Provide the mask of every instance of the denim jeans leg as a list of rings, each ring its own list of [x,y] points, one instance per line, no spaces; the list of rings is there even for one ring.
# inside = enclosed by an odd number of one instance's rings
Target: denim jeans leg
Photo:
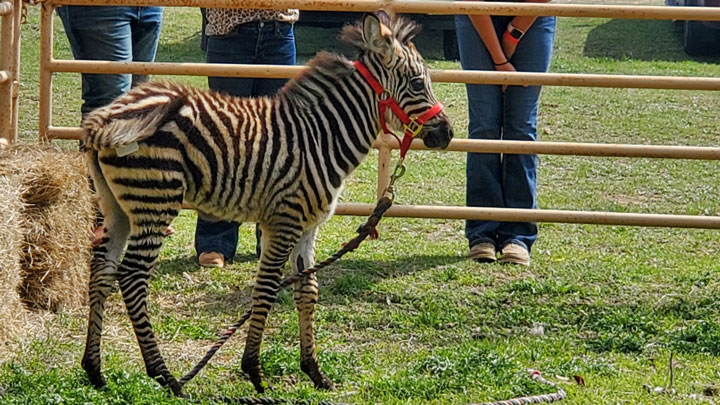
[[[132,24],[132,46],[133,61],[138,62],[151,62],[155,59],[162,22],[163,14],[163,7],[137,7],[137,17]],[[135,73],[132,77],[132,87],[147,80],[147,75],[137,75]]]
[[[502,196],[502,174],[499,154],[479,153],[469,153],[467,157],[466,176],[466,205],[473,207],[502,207],[504,203]],[[500,86],[466,84],[469,112],[468,135],[470,139],[482,139],[499,140],[501,136],[502,118],[501,114],[503,97]],[[491,58],[481,39],[467,16],[456,16],[455,20],[461,63],[464,70],[494,70]],[[496,221],[467,220],[465,233],[470,246],[480,243],[497,243],[496,231],[500,223]]]
[[[509,86],[505,94],[503,139],[509,140],[530,141],[537,141],[537,118],[541,86]],[[505,154],[503,158],[503,169],[505,208],[537,208],[537,196],[536,192],[538,159],[536,155]],[[548,70],[552,54],[555,28],[555,17],[539,17],[524,36],[512,58],[512,62],[518,71],[543,72]],[[501,224],[498,230],[498,241],[500,247],[510,242],[523,245],[530,250],[537,237],[538,227],[536,223],[528,222],[508,222]]]
[[[264,29],[260,30],[257,53],[255,63],[260,64],[285,65],[295,65],[296,61],[296,49],[293,24],[275,21],[273,22],[268,22]],[[286,84],[287,79],[255,79],[253,87],[253,96],[269,96],[273,95]]]
[[[197,254],[213,251],[221,253],[227,259],[232,259],[236,253],[238,241],[238,234],[240,223],[224,221],[215,222],[202,219],[199,213],[195,234],[195,246]],[[211,36],[207,38],[207,46],[206,59],[207,63],[230,63],[247,64],[252,63],[252,55],[254,51],[254,41],[239,41],[233,34],[225,36]],[[210,89],[235,96],[242,97],[250,96],[253,78],[208,77],[208,84]]]
[[[235,256],[238,240],[239,223],[222,221],[213,221],[205,218],[200,214],[198,214],[195,236],[195,243],[196,253],[198,256],[202,253],[211,252],[217,252],[222,254],[226,260],[232,260]]]
[[[80,60],[99,60],[132,61],[132,38],[130,22],[125,11],[126,7],[104,6],[63,6],[56,9],[62,21],[75,59]],[[96,108],[109,104],[117,97],[127,92],[130,88],[130,74],[82,74],[82,95],[83,103],[81,110],[84,115]]]
[[[242,24],[226,35],[218,36],[210,36],[207,38],[206,63],[239,64],[254,64],[258,37],[257,30],[252,27],[252,24]],[[214,90],[238,97],[251,97],[254,78],[210,77],[208,79],[208,84],[210,89]]]
[[[271,64],[290,65],[295,64],[295,44],[292,24],[271,21],[263,23],[259,21],[240,25],[226,35],[208,37],[206,59],[208,63],[263,64]],[[208,77],[208,84],[211,89],[240,97],[272,95],[285,84],[286,79],[269,79]],[[237,234],[240,223],[227,222],[211,223],[199,219],[196,231],[196,252],[215,251],[221,248],[232,247],[233,256],[237,245]],[[256,226],[256,254],[260,254],[261,230]]]
[[[262,64],[287,65],[295,65],[296,61],[296,49],[293,24],[276,21],[269,23],[269,27],[259,31],[260,35],[255,63]],[[258,78],[253,81],[252,96],[270,96],[274,94],[285,85],[288,79],[266,79]],[[256,228],[256,252],[259,257],[261,250],[261,239],[262,233],[258,225]]]

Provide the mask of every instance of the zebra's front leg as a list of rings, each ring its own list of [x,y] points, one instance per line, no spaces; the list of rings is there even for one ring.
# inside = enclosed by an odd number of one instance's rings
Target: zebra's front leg
[[[266,321],[268,314],[276,300],[279,287],[282,277],[282,269],[288,258],[291,251],[299,239],[302,232],[300,229],[293,229],[286,225],[281,231],[261,226],[262,236],[262,246],[258,272],[252,294],[252,313],[247,324],[249,324],[244,352],[241,365],[242,369],[249,377],[257,392],[264,393],[266,388],[270,388],[269,384],[263,385],[263,377],[259,359],[259,353]]]
[[[316,354],[314,331],[314,312],[318,297],[318,284],[316,274],[312,274],[295,283],[294,288],[294,301],[298,311],[301,355],[300,367],[312,380],[317,389],[335,390],[334,383],[324,375],[320,369]],[[314,245],[317,232],[317,226],[303,236],[291,255],[291,262],[294,272],[313,266],[315,262],[315,254]]]
[[[164,387],[169,387],[175,396],[182,396],[181,386],[168,369],[160,352],[150,321],[147,306],[148,280],[153,266],[157,258],[164,236],[165,225],[156,229],[142,229],[131,234],[125,256],[118,270],[119,282],[124,301],[143,357],[148,376],[154,379]]]

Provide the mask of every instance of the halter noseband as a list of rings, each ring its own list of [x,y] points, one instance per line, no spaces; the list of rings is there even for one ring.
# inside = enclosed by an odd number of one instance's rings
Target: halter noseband
[[[413,139],[422,129],[425,123],[444,109],[443,103],[438,102],[420,115],[415,117],[410,117],[397,103],[390,92],[383,88],[366,66],[361,62],[357,60],[352,62],[360,74],[364,77],[375,93],[378,104],[380,123],[384,133],[391,135],[397,140],[400,146],[400,155],[402,160],[409,149]],[[402,141],[392,132],[387,127],[384,115],[388,106],[403,124],[404,136]]]

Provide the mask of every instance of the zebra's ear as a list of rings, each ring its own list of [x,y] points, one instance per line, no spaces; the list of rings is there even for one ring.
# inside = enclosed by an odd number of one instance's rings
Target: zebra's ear
[[[391,55],[393,47],[392,48],[393,39],[391,30],[386,25],[382,24],[378,17],[372,14],[365,14],[363,21],[363,38],[369,50],[380,54],[387,58]]]

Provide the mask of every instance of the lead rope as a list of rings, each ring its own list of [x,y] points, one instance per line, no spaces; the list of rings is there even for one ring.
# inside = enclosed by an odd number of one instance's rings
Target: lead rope
[[[401,159],[396,166],[392,175],[388,186],[365,223],[358,227],[357,231],[358,235],[345,244],[334,254],[327,259],[309,268],[301,270],[283,280],[278,288],[278,292],[301,279],[326,267],[339,259],[347,253],[355,250],[367,237],[376,238],[377,232],[376,227],[384,214],[392,205],[395,197],[394,184],[397,179],[403,176],[405,172],[404,159]],[[178,381],[182,387],[198,374],[221,347],[251,316],[252,311],[248,310],[240,319],[226,330],[198,363],[184,376]],[[566,398],[566,393],[562,388],[555,393],[515,398],[507,400],[483,403],[477,405],[517,405],[555,402]],[[237,398],[219,397],[219,401],[232,404],[275,405],[291,403],[301,405],[312,403],[304,400],[292,401],[280,398],[256,397],[241,397]],[[555,386],[555,384],[544,379],[538,370],[529,370],[531,379],[550,386]],[[314,402],[320,405],[338,405],[338,403],[326,401]]]
[[[402,158],[397,164],[392,175],[388,186],[365,223],[359,226],[357,230],[358,235],[346,243],[335,253],[325,260],[309,268],[301,270],[285,278],[278,287],[278,292],[307,276],[316,272],[330,265],[346,254],[354,250],[369,236],[374,239],[378,236],[376,227],[385,213],[392,205],[395,197],[394,188],[395,181],[404,175],[406,169]],[[226,330],[204,356],[179,382],[182,387],[200,372],[214,355],[224,344],[251,316],[252,311],[248,309],[240,319]],[[567,395],[563,388],[554,393],[515,398],[506,400],[482,403],[477,405],[517,405],[555,402],[565,399]],[[301,405],[312,403],[304,400],[292,401],[280,398],[256,397],[241,397],[237,398],[219,397],[219,401],[232,404],[271,405],[291,403]],[[546,385],[555,387],[555,384],[544,379],[538,370],[528,370],[532,379]],[[314,402],[319,405],[339,405],[338,403],[326,401]]]
[[[311,267],[301,270],[285,278],[280,284],[276,292],[278,292],[307,276],[330,265],[347,253],[353,251],[368,237],[378,238],[376,227],[384,214],[391,206],[395,198],[394,189],[394,182],[405,173],[405,167],[402,160],[400,160],[391,176],[389,184],[382,196],[378,201],[373,211],[364,224],[358,227],[357,231],[358,235],[346,243],[335,253],[327,259]],[[199,373],[225,342],[248,320],[252,313],[251,308],[235,323],[230,326],[220,337],[216,343],[212,346],[201,360],[184,376],[178,381],[182,387]],[[249,402],[263,404],[273,402]],[[269,398],[259,398],[265,400]],[[247,402],[236,402],[240,403],[249,403]]]
[[[519,405],[526,404],[547,403],[559,401],[565,399],[567,396],[566,392],[561,388],[554,392],[555,393],[521,397],[511,399],[492,402],[487,402],[479,404],[471,404],[474,405]],[[545,379],[538,370],[531,369],[527,371],[530,373],[530,378],[533,380],[552,387],[557,385]]]

